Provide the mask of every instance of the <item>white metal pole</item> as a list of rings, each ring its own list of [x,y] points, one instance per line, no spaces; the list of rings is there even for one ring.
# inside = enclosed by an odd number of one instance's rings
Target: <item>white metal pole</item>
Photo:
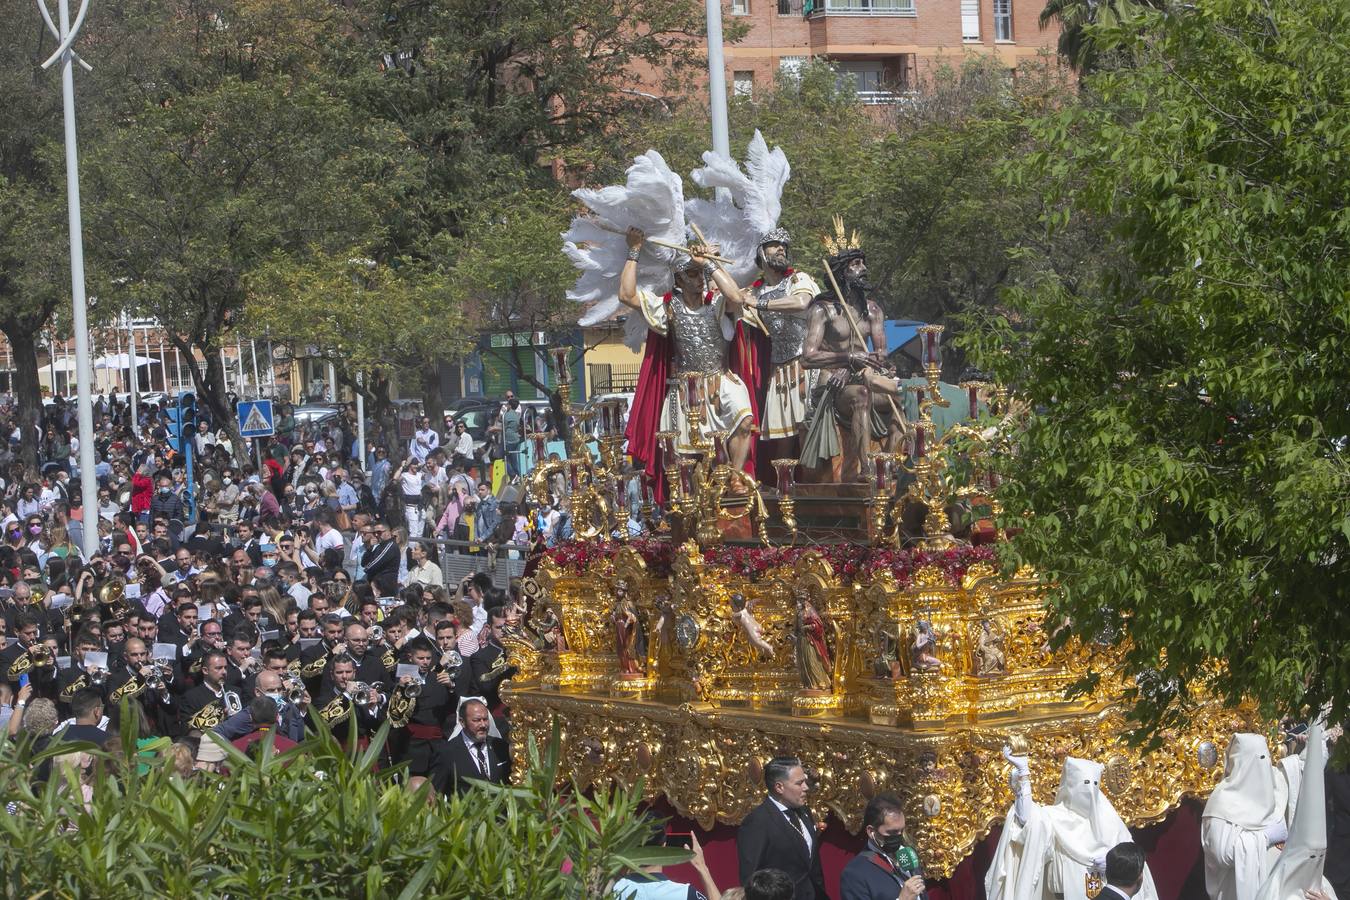
[[[79,454],[82,506],[86,513],[97,508],[97,482],[95,472],[94,434],[91,395],[91,372],[83,250],[73,80],[74,53],[70,46],[74,39],[67,0],[58,0],[59,29],[63,103],[69,227],[70,231],[73,320],[76,347],[77,403],[80,445]],[[96,514],[83,516],[82,547],[86,559],[98,553],[99,539]],[[79,12],[77,24],[81,24],[88,5],[86,0]]]
[[[356,375],[356,400],[357,434],[358,465],[363,472],[366,468],[366,444],[365,433],[363,377],[359,371]]]
[[[136,345],[136,331],[134,322],[128,314],[127,318],[130,341],[131,382],[130,391],[130,408],[133,434],[139,438],[140,434],[138,409],[139,381],[139,370]]]
[[[723,43],[721,0],[705,0],[708,54],[710,106],[713,148],[716,152],[730,158],[729,132],[727,108],[727,97]]]
[[[335,365],[331,362],[327,362],[327,372],[329,388],[329,401],[335,403],[338,401],[338,388],[335,373]]]
[[[256,340],[251,338],[250,341],[252,366],[254,390],[254,399],[261,398],[261,382],[259,376],[259,372],[257,358]]]

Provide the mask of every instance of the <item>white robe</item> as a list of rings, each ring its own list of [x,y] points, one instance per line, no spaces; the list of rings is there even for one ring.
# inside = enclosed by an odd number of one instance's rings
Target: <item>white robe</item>
[[[1231,737],[1225,756],[1225,775],[1208,800],[1202,817],[1201,840],[1204,857],[1206,889],[1211,900],[1252,900],[1274,861],[1266,829],[1281,821],[1282,807],[1278,798],[1278,784],[1281,779],[1272,763],[1272,757],[1266,737],[1258,734],[1240,733]]]
[[[1332,900],[1336,900],[1336,893],[1324,876],[1324,865],[1328,846],[1324,787],[1325,767],[1325,749],[1322,739],[1323,730],[1320,724],[1314,722],[1309,729],[1305,759],[1297,802],[1297,816],[1290,827],[1285,847],[1255,895],[1256,900],[1305,900],[1307,889],[1317,886]]]
[[[1030,802],[1024,824],[1017,821],[1016,806],[1008,811],[1000,840],[986,878],[986,900],[1053,900],[1059,894],[1066,900],[1087,900],[1087,877],[1094,860],[1101,859],[1116,844],[1133,840],[1129,831],[1099,787],[1101,766],[1090,761],[1067,758],[1056,803],[1045,808]],[[1150,872],[1145,868],[1143,886],[1135,900],[1159,900]]]
[[[1201,825],[1201,840],[1204,853],[1206,886],[1211,900],[1253,900],[1262,881],[1269,870],[1268,842],[1264,829],[1252,830],[1218,818],[1205,818]]]

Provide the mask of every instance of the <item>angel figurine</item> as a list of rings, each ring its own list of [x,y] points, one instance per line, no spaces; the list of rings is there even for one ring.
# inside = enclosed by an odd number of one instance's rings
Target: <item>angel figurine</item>
[[[768,657],[774,656],[774,647],[764,639],[762,626],[757,622],[752,610],[754,599],[748,599],[740,593],[733,593],[730,598],[733,610],[733,617],[744,632],[747,640],[761,655]]]

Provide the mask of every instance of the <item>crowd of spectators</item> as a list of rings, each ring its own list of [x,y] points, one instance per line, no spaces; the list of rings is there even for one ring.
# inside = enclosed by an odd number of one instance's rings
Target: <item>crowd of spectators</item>
[[[73,407],[56,402],[42,412],[38,472],[18,461],[19,429],[12,404],[0,404],[0,532],[0,607],[8,641],[0,655],[0,735],[44,745],[79,741],[116,749],[129,729],[139,739],[170,738],[168,757],[182,774],[221,770],[227,755],[210,733],[248,753],[264,741],[288,750],[322,725],[344,744],[362,746],[387,722],[391,728],[382,763],[403,763],[410,788],[430,782],[438,795],[464,791],[475,780],[501,784],[511,775],[510,721],[501,686],[515,674],[507,649],[513,640],[544,644],[529,628],[518,580],[502,588],[484,571],[447,583],[440,553],[525,555],[568,537],[566,485],[559,484],[543,509],[529,507],[517,474],[492,487],[490,457],[466,455],[455,426],[440,432],[422,417],[408,442],[373,444],[365,466],[359,465],[351,416],[308,427],[281,419],[280,436],[259,447],[233,447],[227,430],[202,421],[192,436],[192,480],[160,410],[147,404],[135,429],[125,406],[101,397],[95,415],[96,499],[82,503]],[[821,896],[819,845],[806,804],[805,774],[795,759],[766,765],[765,822],[749,823],[739,839],[743,887],[720,894],[695,839],[688,834],[699,885],[672,883],[657,868],[630,872],[615,889],[620,897],[776,898]],[[97,551],[88,557],[81,548],[86,528],[97,529]],[[520,429],[509,403],[494,428]],[[90,757],[59,755],[62,766],[91,767]],[[520,459],[517,442],[501,446]]]

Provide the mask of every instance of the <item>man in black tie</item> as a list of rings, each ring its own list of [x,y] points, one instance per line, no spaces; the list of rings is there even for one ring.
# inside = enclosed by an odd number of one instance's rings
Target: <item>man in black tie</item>
[[[493,734],[495,726],[486,704],[481,696],[461,700],[458,711],[458,727],[448,740],[445,755],[449,769],[449,789],[461,794],[469,789],[469,780],[486,781],[495,784],[506,782],[510,769],[510,761],[505,742]]]
[[[1122,842],[1110,849],[1105,858],[1105,875],[1106,885],[1098,896],[1098,900],[1126,900],[1135,896],[1142,888],[1146,860],[1143,850],[1134,842]]]
[[[807,776],[799,760],[792,757],[777,757],[763,766],[767,797],[741,823],[737,838],[740,882],[744,885],[757,870],[771,868],[784,872],[793,880],[795,900],[828,900],[821,867],[818,835],[806,798],[809,788]]]

